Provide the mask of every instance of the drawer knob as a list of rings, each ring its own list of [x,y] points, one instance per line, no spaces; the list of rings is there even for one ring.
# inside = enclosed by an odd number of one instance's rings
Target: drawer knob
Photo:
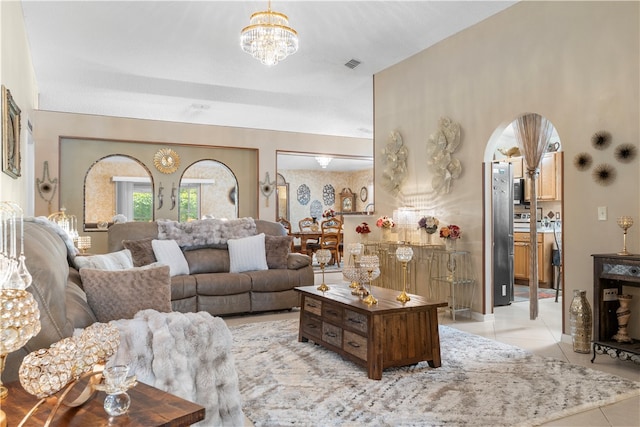
[[[362,347],[357,343],[352,341],[349,341],[348,344],[353,347],[358,348]]]

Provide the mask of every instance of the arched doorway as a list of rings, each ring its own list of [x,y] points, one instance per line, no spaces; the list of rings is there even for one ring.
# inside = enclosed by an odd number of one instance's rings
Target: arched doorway
[[[528,289],[529,251],[538,250],[538,286],[542,297],[555,297],[557,287],[562,288],[561,248],[562,244],[563,191],[563,175],[564,161],[560,136],[554,126],[547,152],[543,156],[540,167],[540,175],[536,182],[538,192],[536,212],[531,212],[529,203],[530,197],[527,190],[517,198],[514,187],[521,186],[527,189],[526,163],[518,151],[518,146],[510,121],[505,121],[496,128],[486,146],[484,156],[485,189],[484,198],[485,255],[484,305],[487,313],[493,313],[496,306],[528,301]],[[533,249],[529,243],[529,229],[531,220],[536,223],[538,245]],[[497,181],[503,182],[506,188],[499,190],[495,189]],[[500,280],[499,272],[511,280]],[[503,198],[496,196],[496,192],[503,194]],[[558,301],[563,304],[560,291]],[[496,249],[496,245],[502,246],[502,251]],[[496,180],[500,173],[503,179]]]

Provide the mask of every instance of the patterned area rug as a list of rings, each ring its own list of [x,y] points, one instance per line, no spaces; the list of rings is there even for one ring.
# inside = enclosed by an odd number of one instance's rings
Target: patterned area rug
[[[514,285],[514,302],[518,302],[529,301],[529,287],[521,285]],[[555,298],[556,293],[555,289],[539,288],[538,291],[538,299]],[[559,297],[563,296],[561,290],[559,293]]]
[[[535,425],[640,394],[640,383],[631,381],[550,358],[540,357],[518,348],[473,335],[440,325],[442,364],[441,368],[430,368],[425,361],[413,366],[385,370],[381,381],[369,380],[364,369],[317,345],[297,342],[298,323],[295,319],[247,324],[230,328],[234,339],[234,352],[245,414],[256,426],[311,425],[336,426],[430,426],[437,425],[460,426],[526,426]]]

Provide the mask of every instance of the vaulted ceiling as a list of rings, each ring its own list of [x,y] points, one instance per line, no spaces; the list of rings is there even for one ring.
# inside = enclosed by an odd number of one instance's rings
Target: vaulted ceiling
[[[365,138],[373,137],[373,75],[512,5],[514,1],[272,1],[271,9],[287,14],[292,27],[299,32],[300,51],[272,67],[266,67],[242,51],[239,44],[240,30],[248,24],[251,13],[267,9],[267,1],[23,1],[24,17],[39,90],[39,109],[44,110],[252,128]],[[353,58],[361,64],[353,69],[344,66]]]

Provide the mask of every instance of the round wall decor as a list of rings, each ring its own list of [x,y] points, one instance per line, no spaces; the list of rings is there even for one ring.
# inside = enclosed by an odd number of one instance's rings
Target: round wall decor
[[[360,190],[360,200],[365,203],[368,198],[368,188],[363,186]]]
[[[335,191],[334,187],[330,184],[326,184],[323,188],[323,199],[325,206],[330,206],[334,204],[335,202]]]
[[[180,162],[180,157],[177,152],[172,149],[166,148],[162,148],[157,151],[154,155],[153,159],[155,167],[161,172],[166,174],[170,174],[174,172],[178,169]]]

